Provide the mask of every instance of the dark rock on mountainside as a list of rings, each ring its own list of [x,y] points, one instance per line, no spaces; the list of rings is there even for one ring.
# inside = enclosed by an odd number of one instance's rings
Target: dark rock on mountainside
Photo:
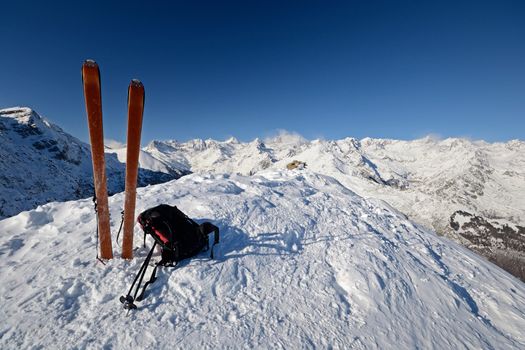
[[[455,211],[450,218],[450,226],[458,235],[466,241],[466,246],[484,256],[499,266],[516,276],[525,282],[525,227],[517,226],[512,227],[506,223],[501,223],[496,220],[489,220],[481,216],[476,215],[463,211]]]

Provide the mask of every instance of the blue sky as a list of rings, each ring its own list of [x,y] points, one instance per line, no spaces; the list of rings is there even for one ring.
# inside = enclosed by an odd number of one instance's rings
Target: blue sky
[[[143,137],[144,143],[152,139],[226,138],[232,135],[244,141],[270,135],[280,129],[297,132],[310,139],[319,137],[334,139],[348,136],[411,139],[429,134],[499,141],[525,137],[525,1],[197,1],[106,2],[101,1],[35,2],[26,1],[2,3],[2,19],[0,23],[0,108],[18,105],[30,106],[83,141],[89,139],[79,69],[84,59],[93,57],[101,67],[105,136],[125,142],[127,85],[132,77],[143,81],[146,91]]]

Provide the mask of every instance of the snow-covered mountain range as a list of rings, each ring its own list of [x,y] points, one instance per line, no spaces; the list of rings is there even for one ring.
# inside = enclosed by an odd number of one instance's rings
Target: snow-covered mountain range
[[[93,195],[91,156],[89,145],[66,133],[59,127],[44,119],[31,109],[21,107],[0,110],[0,219],[4,218],[52,201],[61,201],[88,197]],[[108,153],[106,158],[109,192],[114,193],[123,191],[125,165],[117,159],[115,155]],[[166,169],[159,171],[155,169],[141,169],[139,173],[139,185],[143,185],[168,181],[174,178],[180,177],[182,173],[170,171]]]
[[[135,229],[135,256],[131,262],[118,258],[118,244],[114,244],[116,258],[103,265],[96,261],[96,219],[90,197],[92,193],[90,147],[26,108],[0,109],[0,215],[7,218],[0,221],[0,348],[243,348],[490,348],[521,349],[525,347],[525,284],[471,251],[433,232],[437,231],[481,253],[523,279],[525,199],[525,173],[524,142],[488,143],[461,139],[400,141],[371,139],[307,140],[292,134],[244,143],[236,140],[153,141],[141,151],[141,183],[158,182],[188,174],[180,179],[138,189],[137,212],[164,203],[175,205],[198,221],[212,221],[221,229],[221,241],[211,261],[205,253],[172,269],[162,268],[139,308],[127,316],[117,298],[126,292],[146,253],[138,225]],[[122,207],[125,149],[114,146],[106,151],[111,204],[112,232],[117,231]],[[43,203],[85,197],[78,201]]]
[[[44,205],[0,222],[0,349],[46,348],[99,349],[188,349],[263,348],[293,349],[312,348],[363,349],[523,349],[525,345],[525,284],[469,250],[415,224],[383,201],[362,198],[333,178],[307,170],[260,171],[254,176],[232,175],[192,174],[167,183],[138,189],[138,212],[162,203],[175,205],[195,219],[215,222],[221,229],[221,241],[216,247],[214,261],[206,252],[174,268],[161,268],[144,301],[128,316],[117,299],[126,292],[148,249],[142,248],[140,229],[136,227],[136,259],[128,262],[117,257],[103,265],[95,260],[95,216],[89,199]],[[123,193],[110,197],[113,230],[117,228]]]
[[[412,141],[404,141],[366,138],[362,140],[350,138],[335,141],[327,140],[308,141],[297,135],[283,133],[279,136],[262,141],[258,139],[247,143],[240,142],[233,138],[223,142],[212,140],[194,140],[182,143],[174,141],[153,141],[143,150],[167,165],[194,172],[235,173],[251,175],[265,169],[285,169],[287,164],[295,160],[306,163],[307,168],[321,174],[332,176],[352,190],[365,197],[382,199],[414,220],[475,250],[525,280],[525,189],[525,142],[516,140],[504,143],[491,143],[461,139],[438,140],[430,137]],[[455,220],[460,212],[464,214],[460,225]],[[502,228],[498,230],[490,230],[487,225]]]
[[[140,184],[158,183],[193,172],[203,172],[252,175],[268,169],[283,170],[294,160],[305,163],[308,170],[333,177],[348,188],[364,197],[382,199],[420,224],[467,246],[525,280],[525,187],[525,142],[517,140],[504,143],[491,143],[461,139],[440,140],[430,137],[412,141],[376,139],[307,140],[298,135],[283,132],[276,137],[248,142],[240,142],[234,138],[223,141],[197,139],[186,142],[168,141],[151,141],[140,153]],[[91,165],[89,147],[42,118],[28,108],[16,108],[0,110],[0,218],[12,215],[50,201],[84,198],[92,195]],[[110,192],[115,193],[123,190],[125,147],[113,146],[107,149],[108,174]]]

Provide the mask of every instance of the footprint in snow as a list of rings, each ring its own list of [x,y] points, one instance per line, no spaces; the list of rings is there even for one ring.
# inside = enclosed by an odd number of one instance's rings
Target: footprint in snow
[[[13,238],[3,245],[0,249],[0,256],[3,255],[7,253],[8,255],[6,256],[11,256],[17,252],[19,250],[25,245],[24,240],[20,238]]]

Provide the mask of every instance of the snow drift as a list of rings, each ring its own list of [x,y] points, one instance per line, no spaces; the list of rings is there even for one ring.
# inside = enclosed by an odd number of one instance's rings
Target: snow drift
[[[141,246],[141,231],[136,227],[136,259],[130,262],[116,258],[104,266],[95,261],[95,218],[90,200],[48,204],[0,222],[0,347],[4,349],[35,348],[298,348],[495,348],[516,349],[525,347],[525,284],[466,249],[418,226],[382,201],[363,199],[332,178],[307,171],[264,171],[255,176],[195,174],[164,184],[138,189],[138,212],[161,203],[174,204],[197,220],[210,220],[221,228],[221,237],[215,260],[209,260],[206,253],[185,262],[175,269],[163,268],[138,309],[127,316],[118,299],[127,289],[146,252]],[[123,193],[110,198],[114,232],[119,222]]]

